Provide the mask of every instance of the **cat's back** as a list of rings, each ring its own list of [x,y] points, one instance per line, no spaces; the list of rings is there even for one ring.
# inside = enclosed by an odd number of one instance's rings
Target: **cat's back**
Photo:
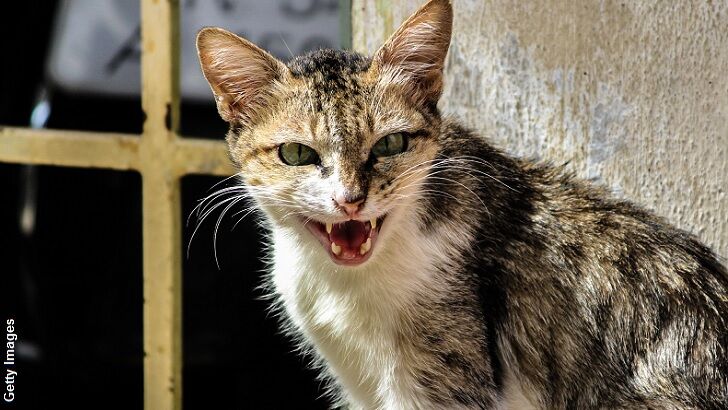
[[[516,219],[520,235],[510,235],[499,252],[485,252],[483,275],[486,289],[504,303],[496,323],[504,334],[501,354],[504,361],[515,368],[528,390],[539,392],[540,400],[549,407],[563,407],[569,404],[581,408],[598,406],[627,407],[642,403],[646,405],[709,408],[725,408],[728,403],[728,274],[715,255],[691,235],[670,225],[658,217],[626,201],[616,199],[604,190],[552,167],[515,160],[520,186],[528,188],[528,204]],[[494,268],[498,277],[492,278]]]

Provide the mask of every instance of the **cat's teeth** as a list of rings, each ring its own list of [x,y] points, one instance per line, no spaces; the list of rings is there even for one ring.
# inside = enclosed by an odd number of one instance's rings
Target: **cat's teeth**
[[[374,218],[370,220],[371,229],[373,230],[375,229],[377,225],[377,221],[376,218]]]
[[[367,241],[360,246],[360,254],[363,255],[367,253],[371,248],[371,237],[367,239]]]
[[[331,249],[334,254],[338,256],[341,252],[342,248],[339,246],[334,242],[332,242],[331,245]]]
[[[326,231],[329,235],[331,233],[333,228],[333,224],[331,223],[326,223]]]

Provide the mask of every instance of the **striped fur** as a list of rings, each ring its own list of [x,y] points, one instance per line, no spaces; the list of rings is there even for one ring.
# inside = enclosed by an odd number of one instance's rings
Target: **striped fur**
[[[289,334],[311,355],[327,382],[333,405],[358,409],[577,409],[600,408],[649,409],[728,409],[728,275],[714,254],[697,240],[654,215],[556,167],[511,157],[439,112],[436,106],[442,87],[442,71],[453,19],[449,1],[432,0],[410,18],[372,58],[345,51],[322,50],[294,59],[286,66],[244,40],[218,29],[204,29],[198,40],[201,61],[222,115],[231,124],[228,140],[231,156],[241,170],[243,188],[261,210],[269,231],[271,271],[266,281]],[[330,198],[341,189],[366,195],[361,220],[387,215],[370,259],[356,267],[337,266],[301,221],[341,222],[343,217]],[[285,142],[301,142],[315,149],[322,160],[316,165],[293,167],[281,163],[276,147]],[[407,151],[389,158],[373,158],[369,151],[379,137],[402,131],[411,139]]]

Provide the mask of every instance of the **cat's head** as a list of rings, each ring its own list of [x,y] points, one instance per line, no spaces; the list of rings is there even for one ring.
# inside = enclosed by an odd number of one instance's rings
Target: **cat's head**
[[[197,43],[202,69],[214,93],[220,115],[230,124],[228,141],[232,158],[239,166],[246,189],[276,225],[301,234],[304,241],[320,242],[318,251],[327,253],[338,265],[357,266],[376,256],[379,246],[388,240],[388,231],[407,228],[401,221],[417,217],[417,202],[424,188],[423,180],[430,164],[439,152],[440,116],[436,106],[442,90],[444,62],[451,36],[452,10],[448,0],[432,0],[410,17],[371,58],[347,51],[321,50],[296,58],[285,64],[246,40],[219,28],[206,28],[199,33]]]

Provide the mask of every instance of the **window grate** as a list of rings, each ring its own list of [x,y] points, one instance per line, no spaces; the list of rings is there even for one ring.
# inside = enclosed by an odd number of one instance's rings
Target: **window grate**
[[[188,174],[230,175],[235,172],[229,162],[223,142],[181,137],[178,133],[179,115],[179,1],[142,0],[141,14],[142,30],[142,105],[146,118],[141,136],[124,134],[50,130],[37,130],[15,127],[0,127],[0,162],[46,165],[103,168],[138,171],[142,175],[143,202],[144,394],[145,409],[181,409],[181,369],[182,365],[181,342],[181,240],[180,178]]]

